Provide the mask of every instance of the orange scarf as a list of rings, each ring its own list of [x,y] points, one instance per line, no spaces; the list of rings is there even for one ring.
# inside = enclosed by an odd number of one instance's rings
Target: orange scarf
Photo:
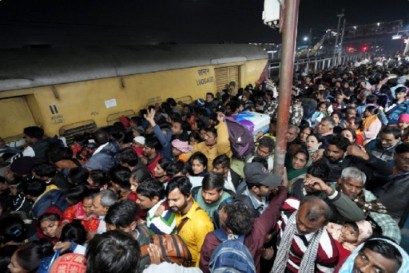
[[[363,122],[363,131],[368,131],[371,124],[376,121],[377,118],[378,120],[378,116],[375,114],[371,116],[366,118],[365,119]]]

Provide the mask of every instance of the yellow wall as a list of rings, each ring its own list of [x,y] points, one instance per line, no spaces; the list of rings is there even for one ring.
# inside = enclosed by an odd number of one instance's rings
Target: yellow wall
[[[126,76],[122,78],[111,78],[55,85],[54,90],[51,86],[20,90],[20,93],[31,94],[25,97],[33,115],[33,122],[42,125],[47,135],[57,134],[60,127],[73,123],[86,120],[95,120],[97,126],[107,125],[106,119],[108,115],[130,109],[136,111],[147,106],[152,101],[165,100],[169,97],[178,98],[185,96],[191,96],[193,100],[205,96],[206,91],[216,93],[216,84],[214,68],[229,66],[240,66],[241,87],[250,83],[254,84],[258,79],[264,68],[267,60],[260,60],[240,63],[231,63],[223,65],[198,67]],[[116,106],[107,109],[105,101],[116,99]],[[19,94],[18,90],[1,92],[1,97],[7,97],[7,92],[11,95]],[[19,124],[20,130],[24,128]]]
[[[249,62],[245,65],[243,66],[244,68],[241,75],[242,79],[241,82],[242,87],[244,87],[249,84],[252,84],[254,87],[260,76],[261,75],[266,64],[266,60],[257,60],[255,61]]]
[[[22,129],[25,127],[34,125],[35,123],[34,119],[33,119],[29,108],[24,97],[12,97],[14,98],[0,99],[0,122],[1,126],[0,137],[7,138],[14,135],[22,135]]]

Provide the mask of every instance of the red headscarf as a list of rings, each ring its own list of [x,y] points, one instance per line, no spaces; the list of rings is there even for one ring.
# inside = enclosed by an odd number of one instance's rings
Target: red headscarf
[[[59,215],[60,219],[59,225],[61,225],[63,218],[63,213],[58,207],[54,206],[50,206],[43,215],[49,213],[53,213]],[[40,222],[39,221],[37,226],[36,224],[36,229],[37,235],[41,240],[41,238],[45,238],[49,239],[54,243],[58,242],[58,238],[50,238],[45,235],[44,234],[41,229],[40,224]]]

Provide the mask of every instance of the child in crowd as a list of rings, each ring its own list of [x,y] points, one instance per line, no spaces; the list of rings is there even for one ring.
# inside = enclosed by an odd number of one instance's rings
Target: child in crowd
[[[136,194],[137,189],[139,185],[139,183],[149,178],[151,178],[151,175],[149,171],[145,169],[141,168],[142,169],[138,169],[133,172],[132,173],[129,179],[130,185],[131,185],[130,190],[134,193]]]
[[[342,114],[338,111],[333,111],[331,114],[331,116],[334,122],[336,128],[337,127],[343,127],[343,118]]]
[[[164,184],[165,189],[167,185],[170,179],[170,178],[167,173],[168,166],[170,165],[171,161],[165,158],[163,158],[159,160],[157,165],[155,167],[154,171],[154,175],[155,179]]]
[[[348,222],[343,225],[332,223],[327,224],[326,229],[331,234],[334,239],[340,243],[345,250],[352,252],[356,247],[367,239],[372,235],[372,229],[371,224],[367,221],[363,220],[356,222]]]
[[[348,222],[343,225],[341,225],[334,223],[328,223],[326,227],[327,230],[335,240],[339,254],[338,266],[340,266],[348,257],[355,248],[360,244],[369,238],[372,234],[372,229],[371,224],[367,221],[363,220],[358,222]]]
[[[201,142],[202,141],[201,137],[199,133],[195,131],[192,131],[189,136],[189,145],[192,146]]]
[[[309,121],[310,124],[312,128],[314,128],[319,124],[322,119],[323,118],[328,116],[327,107],[327,103],[325,102],[320,102],[317,107],[317,109],[313,114]]]
[[[200,186],[204,176],[207,172],[208,160],[206,156],[202,153],[200,152],[196,152],[190,157],[189,162],[188,161],[190,167],[189,174],[189,179],[193,186],[193,187]]]

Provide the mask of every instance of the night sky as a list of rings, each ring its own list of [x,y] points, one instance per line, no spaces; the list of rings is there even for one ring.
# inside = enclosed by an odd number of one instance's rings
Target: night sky
[[[38,45],[47,44],[59,46],[118,44],[130,44],[145,43],[149,44],[166,43],[236,43],[259,42],[280,42],[280,33],[264,25],[261,19],[264,1],[258,0],[110,0],[0,0],[0,47],[20,47],[26,45]],[[310,29],[318,33],[329,28],[335,29],[337,24],[337,15],[344,7],[348,25],[353,25],[396,20],[409,18],[409,0],[399,0],[379,1],[369,0],[300,0],[299,23],[298,36],[307,35]]]

